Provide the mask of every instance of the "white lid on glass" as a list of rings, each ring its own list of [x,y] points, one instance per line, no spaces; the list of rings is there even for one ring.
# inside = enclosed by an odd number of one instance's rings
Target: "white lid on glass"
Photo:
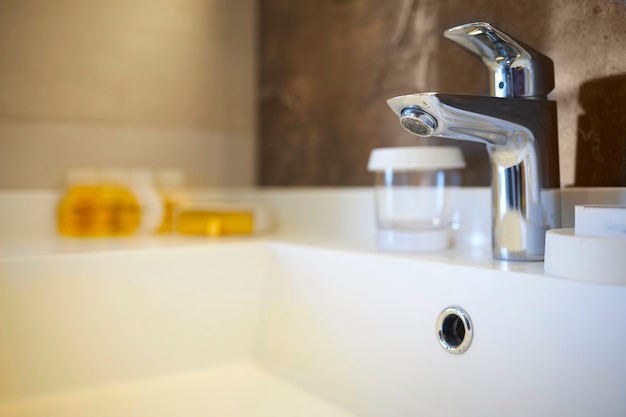
[[[460,148],[454,147],[417,146],[415,147],[402,147],[380,148],[375,149],[371,152],[368,165],[368,171],[383,171],[388,169],[409,171],[413,170],[418,171],[448,169],[459,169],[465,167],[465,162]]]

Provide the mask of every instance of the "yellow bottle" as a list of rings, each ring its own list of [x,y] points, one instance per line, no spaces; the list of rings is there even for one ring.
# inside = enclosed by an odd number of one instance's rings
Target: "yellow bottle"
[[[104,177],[103,182],[99,181],[93,170],[73,170],[68,176],[68,189],[58,205],[57,214],[58,232],[65,236],[82,237],[127,236],[135,232],[140,225],[141,215],[140,205],[132,193],[115,179]]]
[[[106,223],[101,214],[101,206],[99,198],[99,187],[96,185],[73,185],[68,189],[59,204],[57,212],[57,220],[59,233],[66,236],[74,236],[89,237],[102,236],[106,235],[107,230]]]
[[[100,186],[99,198],[101,203],[101,212],[100,214],[107,231],[106,235],[111,236],[128,236],[136,232],[141,223],[141,211],[140,204],[132,193],[126,188],[122,186],[114,184],[104,184]]]

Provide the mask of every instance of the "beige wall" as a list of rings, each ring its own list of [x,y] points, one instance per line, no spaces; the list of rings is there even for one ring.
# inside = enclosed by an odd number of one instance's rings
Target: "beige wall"
[[[184,167],[191,185],[251,185],[254,181],[255,86],[255,0],[0,0],[0,188],[55,187],[62,185],[65,170],[73,166],[111,166]]]

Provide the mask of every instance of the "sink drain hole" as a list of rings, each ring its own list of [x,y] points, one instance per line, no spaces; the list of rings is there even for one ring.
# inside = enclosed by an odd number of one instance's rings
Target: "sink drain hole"
[[[437,324],[437,332],[441,346],[447,351],[451,353],[463,353],[471,344],[473,328],[468,314],[462,309],[458,307],[448,307],[439,316]]]
[[[460,317],[454,315],[450,315],[444,319],[442,327],[442,334],[444,339],[447,344],[453,347],[458,347],[463,341],[465,337],[465,329]]]

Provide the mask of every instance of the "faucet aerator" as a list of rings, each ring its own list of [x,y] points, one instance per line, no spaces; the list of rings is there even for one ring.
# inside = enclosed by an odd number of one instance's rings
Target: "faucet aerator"
[[[437,122],[434,117],[417,107],[409,107],[402,110],[400,118],[400,123],[404,129],[413,134],[423,137],[427,137],[432,136],[437,126]]]

